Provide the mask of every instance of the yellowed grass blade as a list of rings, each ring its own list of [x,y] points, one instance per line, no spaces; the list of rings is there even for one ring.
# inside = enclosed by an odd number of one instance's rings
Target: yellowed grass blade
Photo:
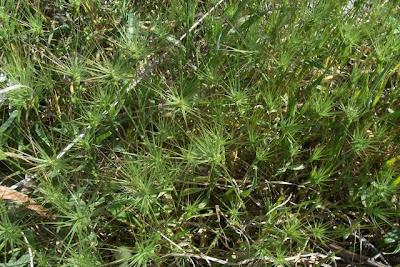
[[[0,186],[0,199],[13,201],[14,202],[24,206],[25,207],[33,211],[34,211],[40,215],[53,217],[54,216],[50,215],[49,211],[33,200],[28,197],[27,195],[20,193],[17,191],[4,186]]]

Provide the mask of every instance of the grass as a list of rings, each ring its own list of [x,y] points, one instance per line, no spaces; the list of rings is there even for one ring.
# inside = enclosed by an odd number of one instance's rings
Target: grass
[[[2,266],[146,266],[250,265],[261,266],[357,264],[400,265],[399,199],[400,163],[400,115],[399,66],[400,46],[399,1],[332,1],[221,1],[150,1],[29,1],[0,1],[0,155],[1,185],[22,192],[47,212],[39,214],[30,206],[2,194],[0,204],[0,251]],[[190,28],[206,14],[197,28]]]

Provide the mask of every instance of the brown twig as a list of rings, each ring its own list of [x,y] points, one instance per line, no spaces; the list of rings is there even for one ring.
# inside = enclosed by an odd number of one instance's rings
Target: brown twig
[[[331,250],[341,257],[347,260],[348,261],[353,262],[355,261],[361,263],[359,264],[364,264],[369,266],[378,267],[387,267],[390,265],[383,264],[376,261],[368,257],[357,254],[353,252],[349,251],[335,243],[330,243],[326,245],[330,250]]]
[[[379,257],[385,264],[390,266],[390,265],[386,259],[380,251],[370,242],[367,239],[360,235],[356,234],[354,234],[355,237],[360,240],[361,243],[365,243],[367,246],[368,247],[375,251],[375,253],[377,253],[375,257],[372,258],[375,259]]]

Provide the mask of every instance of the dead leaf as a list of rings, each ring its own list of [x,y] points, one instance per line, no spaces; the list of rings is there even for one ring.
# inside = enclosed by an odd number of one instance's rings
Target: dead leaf
[[[26,162],[31,165],[35,165],[34,163],[30,161],[25,157],[22,155],[10,152],[4,152],[4,155],[11,158],[17,158],[22,160]]]
[[[24,206],[29,209],[36,212],[40,215],[48,217],[52,217],[54,216],[50,215],[49,211],[33,200],[28,197],[28,196],[17,191],[4,186],[0,186],[0,199],[13,201],[14,202]]]

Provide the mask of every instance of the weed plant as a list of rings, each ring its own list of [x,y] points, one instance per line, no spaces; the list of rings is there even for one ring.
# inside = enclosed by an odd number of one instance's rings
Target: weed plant
[[[308,265],[344,263],[363,264],[363,259],[345,257],[335,246],[382,264],[400,264],[399,198],[400,164],[400,15],[399,1],[356,0],[260,1],[225,1],[209,13],[198,27],[190,31],[190,27],[212,8],[217,1],[182,0],[160,1],[114,1],[60,0],[54,1],[0,0],[0,158],[1,186],[11,187],[27,177],[34,178],[18,189],[49,211],[45,217],[13,201],[0,200],[0,246],[1,266],[133,266],[227,266],[232,264],[261,266]],[[132,90],[128,90],[143,71],[166,51],[169,51]],[[60,152],[75,138],[77,143],[60,157]]]

